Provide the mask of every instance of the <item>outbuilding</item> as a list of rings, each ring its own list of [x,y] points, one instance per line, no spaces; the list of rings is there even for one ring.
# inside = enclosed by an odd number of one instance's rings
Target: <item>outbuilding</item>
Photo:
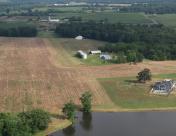
[[[77,56],[78,56],[83,59],[87,59],[87,54],[81,50],[77,51]]]
[[[75,37],[76,40],[83,40],[83,36],[79,35],[80,36]]]
[[[88,53],[93,55],[94,54],[101,54],[101,50],[93,50]]]
[[[100,59],[105,60],[111,60],[112,58],[110,55],[106,54],[102,54],[101,56],[100,54]]]

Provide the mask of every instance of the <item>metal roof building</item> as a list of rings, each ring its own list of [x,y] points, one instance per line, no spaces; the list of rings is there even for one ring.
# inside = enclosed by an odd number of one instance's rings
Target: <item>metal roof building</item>
[[[163,80],[165,81],[157,82],[156,82],[151,91],[153,94],[163,94],[167,95],[168,94],[172,91],[175,86],[175,81],[171,80]]]

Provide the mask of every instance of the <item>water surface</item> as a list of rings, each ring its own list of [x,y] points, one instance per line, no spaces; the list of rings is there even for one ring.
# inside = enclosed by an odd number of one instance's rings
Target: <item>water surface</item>
[[[176,112],[131,112],[109,113],[103,113],[97,112],[87,115],[82,115],[82,113],[78,113],[78,118],[76,121],[75,125],[69,127],[54,133],[49,136],[176,136]]]

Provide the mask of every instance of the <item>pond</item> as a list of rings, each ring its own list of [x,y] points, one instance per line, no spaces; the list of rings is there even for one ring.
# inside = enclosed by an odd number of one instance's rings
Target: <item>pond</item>
[[[86,114],[78,113],[77,115],[77,119],[74,125],[53,133],[48,136],[171,136],[176,135],[176,112],[128,112],[110,113],[106,113],[97,112],[90,114]]]

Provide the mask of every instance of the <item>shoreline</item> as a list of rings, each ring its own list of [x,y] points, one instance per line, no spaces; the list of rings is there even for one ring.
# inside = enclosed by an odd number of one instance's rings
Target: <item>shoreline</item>
[[[173,112],[175,111],[176,113],[176,107],[172,107],[160,108],[148,108],[132,109],[128,109],[116,107],[112,108],[97,108],[93,107],[92,110],[92,112],[107,112],[108,113],[112,112],[110,113],[126,112]],[[36,134],[35,136],[44,136],[44,135],[48,136],[50,134],[63,129],[71,125],[71,122],[66,119],[63,120],[54,118],[54,123],[53,121],[49,124],[48,129],[47,129],[44,131],[42,131]]]
[[[164,108],[145,108],[133,109],[119,108],[108,108],[110,109],[106,108],[108,109],[104,108],[93,108],[92,112],[161,112],[161,111],[165,112],[172,111],[176,111],[176,107],[166,107]]]

